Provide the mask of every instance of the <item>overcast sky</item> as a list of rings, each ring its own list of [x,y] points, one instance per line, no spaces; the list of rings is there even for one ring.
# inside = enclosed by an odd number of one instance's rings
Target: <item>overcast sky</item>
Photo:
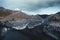
[[[30,15],[43,14],[53,14],[60,11],[60,0],[0,0],[0,6],[2,6],[8,9],[15,10],[20,10]]]

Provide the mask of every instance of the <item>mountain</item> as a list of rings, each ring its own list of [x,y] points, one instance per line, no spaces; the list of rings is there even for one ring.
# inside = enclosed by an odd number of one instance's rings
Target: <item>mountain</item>
[[[2,34],[3,38],[2,38],[3,40],[60,40],[60,23],[59,23],[60,21],[59,22],[57,22],[60,19],[60,16],[59,15],[60,15],[60,12],[57,13],[52,15],[28,15],[24,13],[22,11],[13,11],[13,10],[10,10],[8,9],[8,10],[4,8],[1,8],[1,10],[5,10],[7,14],[8,13],[9,15],[6,16],[6,14],[4,14],[5,13],[4,11],[3,12],[4,12],[3,14],[1,14],[3,18],[4,17],[2,20],[6,20],[4,23],[3,22],[0,22],[0,26],[2,26],[0,27],[0,31],[2,31],[0,33],[2,33],[0,35]],[[6,17],[3,16],[5,15]],[[44,19],[42,20],[42,19]],[[10,14],[9,13],[10,13]],[[4,14],[4,15],[3,14]],[[7,21],[8,20],[8,21]]]
[[[9,26],[13,26],[15,29],[16,27],[20,29],[22,28],[23,30],[28,23],[28,27],[31,28],[35,28],[33,27],[37,25],[35,24],[39,25],[42,19],[40,16],[36,15],[28,15],[25,13],[21,11],[13,10],[6,9],[2,7],[0,9],[3,11],[0,11],[4,13],[2,14],[1,12],[1,16],[5,18],[0,19],[2,21],[6,24],[5,25]],[[25,25],[25,26],[24,27],[24,25]]]
[[[13,11],[15,12],[11,12],[13,13],[6,18],[10,19],[8,18],[12,19],[19,20],[38,20],[41,19],[39,20],[43,19],[41,17],[37,18],[37,17],[33,15],[32,17],[32,15],[28,15],[21,11]]]
[[[43,15],[39,15],[38,13],[38,17],[39,16],[44,19],[45,19],[51,15],[45,15],[47,14]]]
[[[54,16],[56,21],[60,21],[60,12],[59,12],[54,15],[56,16]]]
[[[60,12],[55,13],[57,14],[50,15],[47,19],[51,21],[58,21],[56,22],[60,21]]]
[[[4,18],[11,14],[12,11],[4,8],[2,7],[0,7],[0,19]]]
[[[12,19],[17,20],[41,20],[43,18],[39,17],[39,19],[37,16],[33,15],[28,15],[25,13],[21,11],[13,10],[6,9],[2,7],[0,7],[0,18],[3,18],[3,20],[14,20]]]
[[[58,13],[53,14],[46,18],[47,19],[43,21],[48,21],[47,24],[50,26],[56,27],[60,27],[60,12],[56,12]],[[43,22],[43,23],[44,23],[45,22]]]

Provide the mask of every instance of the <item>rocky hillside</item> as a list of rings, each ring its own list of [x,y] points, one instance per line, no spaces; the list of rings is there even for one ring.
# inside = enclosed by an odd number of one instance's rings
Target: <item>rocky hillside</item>
[[[12,11],[4,8],[2,7],[0,7],[0,18],[4,18],[11,14]]]
[[[23,20],[21,19],[28,20],[41,20],[43,18],[39,17],[38,17],[34,15],[28,15],[24,13],[21,11],[17,11],[6,9],[2,7],[0,7],[0,19],[3,18],[3,20],[14,20],[12,19],[17,20]]]
[[[56,22],[60,21],[60,12],[55,13],[57,14],[50,15],[47,19],[51,21],[58,21]]]

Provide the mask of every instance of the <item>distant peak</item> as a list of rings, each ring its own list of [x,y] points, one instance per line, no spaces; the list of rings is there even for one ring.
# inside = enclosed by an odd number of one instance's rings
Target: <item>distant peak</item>
[[[15,8],[17,9],[13,9],[19,11],[21,10],[19,8]]]

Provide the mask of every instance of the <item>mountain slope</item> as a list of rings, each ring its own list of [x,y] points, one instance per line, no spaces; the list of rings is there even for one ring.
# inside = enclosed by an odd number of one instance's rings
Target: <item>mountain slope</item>
[[[3,18],[4,18],[11,14],[12,11],[4,8],[2,7],[0,7],[0,19]]]
[[[57,13],[49,16],[48,19],[51,21],[60,21],[60,12],[57,12]]]

